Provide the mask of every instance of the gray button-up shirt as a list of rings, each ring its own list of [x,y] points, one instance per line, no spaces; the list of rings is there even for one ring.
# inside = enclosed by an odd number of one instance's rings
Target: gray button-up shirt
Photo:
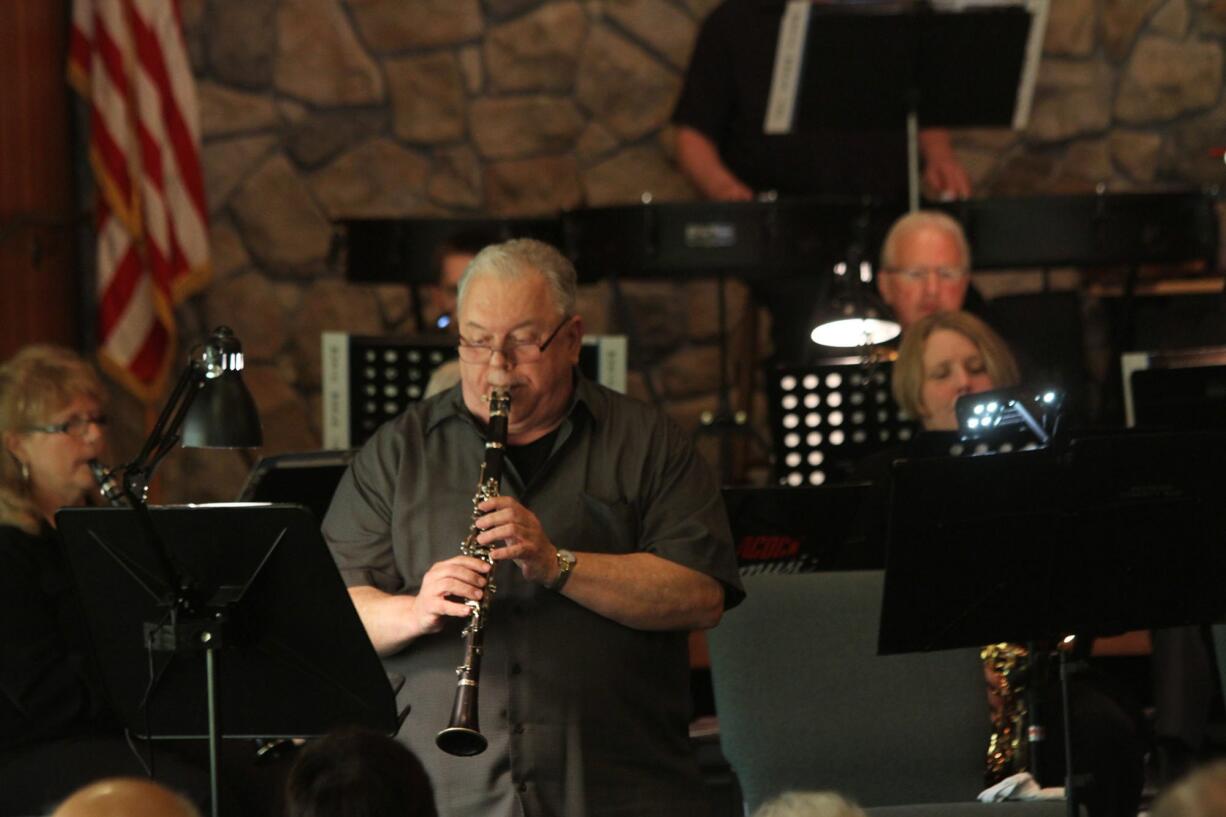
[[[385,661],[389,669],[407,677],[400,703],[414,707],[399,736],[421,758],[433,781],[442,817],[584,817],[706,814],[706,800],[688,742],[689,678],[686,633],[629,629],[523,578],[513,563],[502,563],[495,574],[497,589],[486,623],[480,691],[480,730],[490,741],[483,755],[455,758],[436,748],[433,736],[448,723],[463,646],[458,618],[438,634],[421,637]],[[743,598],[726,516],[715,477],[684,434],[663,412],[577,377],[575,397],[547,462],[526,486],[507,459],[501,492],[517,498],[535,513],[555,544],[580,552],[625,553],[648,552],[715,577],[724,585],[726,608]],[[339,486],[324,523],[325,536],[348,586],[370,585],[389,593],[416,593],[429,566],[455,555],[468,530],[484,445],[483,431],[464,407],[458,387],[417,404],[378,431],[356,457]]]

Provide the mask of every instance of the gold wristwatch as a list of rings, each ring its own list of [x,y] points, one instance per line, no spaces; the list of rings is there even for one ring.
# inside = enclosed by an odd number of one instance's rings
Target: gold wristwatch
[[[561,590],[569,578],[577,560],[574,554],[568,550],[564,549],[556,549],[556,558],[559,569],[559,573],[557,577],[547,588],[556,592]]]

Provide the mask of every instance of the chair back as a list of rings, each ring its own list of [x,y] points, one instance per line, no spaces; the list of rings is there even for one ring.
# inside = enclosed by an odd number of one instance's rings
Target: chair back
[[[723,751],[737,774],[750,812],[774,795],[790,789],[835,789],[865,806],[971,801],[982,788],[989,720],[984,678],[977,648],[881,657],[876,651],[883,582],[882,571],[747,575],[747,599],[708,634],[714,691]]]

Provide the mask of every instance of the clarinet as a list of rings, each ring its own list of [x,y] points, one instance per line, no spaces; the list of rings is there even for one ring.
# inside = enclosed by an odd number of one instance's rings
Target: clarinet
[[[489,742],[480,732],[478,722],[478,696],[485,618],[496,590],[492,568],[481,601],[466,600],[470,613],[467,624],[461,634],[466,639],[463,663],[457,667],[457,687],[449,725],[436,735],[436,744],[443,751],[456,756],[471,756],[484,752]],[[494,390],[489,397],[490,417],[484,456],[476,491],[472,501],[472,521],[469,532],[460,545],[461,554],[480,559],[493,567],[489,546],[478,543],[477,538],[481,531],[475,522],[483,513],[478,509],[481,502],[499,495],[506,438],[510,397],[509,392]]]
[[[129,503],[123,493],[122,488],[116,476],[116,471],[107,469],[98,459],[92,459],[87,463],[98,486],[100,495],[112,506],[119,507],[128,507]]]

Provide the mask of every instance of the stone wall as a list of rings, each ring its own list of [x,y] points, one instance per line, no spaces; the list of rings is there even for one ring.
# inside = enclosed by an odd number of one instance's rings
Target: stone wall
[[[182,0],[184,23],[199,89],[215,277],[205,293],[180,310],[185,340],[200,339],[213,324],[229,323],[245,342],[252,386],[264,420],[268,453],[319,447],[320,331],[411,332],[409,293],[403,287],[346,285],[332,222],[343,217],[544,214],[565,208],[635,202],[648,190],[658,202],[691,199],[695,192],[672,166],[669,118],[699,23],[717,0]],[[1054,0],[1032,121],[1026,132],[973,131],[957,134],[958,149],[982,194],[1007,194],[1124,189],[1221,181],[1226,168],[1207,151],[1226,140],[1226,108],[1221,99],[1226,12],[1224,0]],[[664,404],[689,428],[713,405],[718,372],[712,284],[628,284],[625,296],[644,340],[634,359],[633,392],[648,394],[644,371]],[[246,473],[251,454],[179,452],[163,467],[166,500],[231,496]],[[766,330],[737,284],[729,288],[735,350],[754,348],[743,340]],[[620,330],[606,286],[586,289],[581,310],[595,332]],[[124,405],[117,458],[138,438],[138,408]],[[730,375],[753,367],[753,359],[738,352]]]

